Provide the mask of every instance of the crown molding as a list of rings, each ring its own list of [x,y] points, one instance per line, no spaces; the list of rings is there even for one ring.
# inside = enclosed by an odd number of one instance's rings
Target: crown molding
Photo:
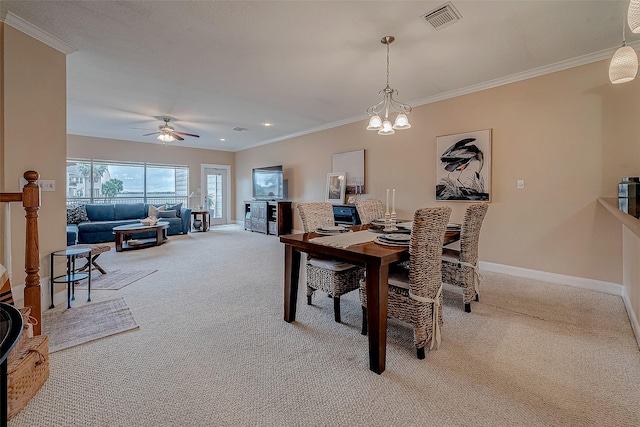
[[[44,31],[16,15],[9,11],[7,11],[0,18],[1,21],[51,47],[67,55],[76,51],[77,49],[71,45]]]
[[[611,58],[615,52],[619,47],[606,49],[600,51],[541,67],[492,80],[482,83],[428,97],[412,100],[407,103],[415,107],[432,103],[488,89],[557,72]],[[264,141],[251,145],[238,151],[293,138],[317,132],[368,119],[366,114],[365,114],[330,123],[310,129],[294,133]],[[640,49],[640,41],[626,43],[636,50]]]

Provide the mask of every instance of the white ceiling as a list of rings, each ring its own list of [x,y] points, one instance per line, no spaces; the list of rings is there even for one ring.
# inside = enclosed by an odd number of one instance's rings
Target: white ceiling
[[[438,32],[421,20],[420,16],[446,2],[440,1],[2,1],[0,7],[15,21],[14,15],[77,49],[67,57],[68,133],[151,143],[161,143],[153,136],[141,136],[156,130],[163,116],[171,117],[176,130],[202,135],[173,143],[186,146],[234,151],[358,120],[366,127],[365,109],[379,101],[378,93],[386,83],[386,48],[379,40],[386,35],[396,36],[390,52],[390,82],[402,101],[415,105],[611,56],[622,41],[622,24],[628,1],[452,1],[464,18]],[[627,42],[638,40],[640,36],[627,32]],[[248,129],[243,132],[233,131],[234,126]],[[273,122],[273,127],[264,127],[263,122]]]

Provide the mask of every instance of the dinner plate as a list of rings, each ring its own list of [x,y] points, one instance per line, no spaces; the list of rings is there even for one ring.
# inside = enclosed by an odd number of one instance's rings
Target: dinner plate
[[[373,241],[377,244],[386,246],[401,247],[407,247],[409,246],[409,242],[394,242],[383,240],[381,240],[379,236]]]
[[[411,236],[406,234],[398,234],[395,233],[391,234],[383,234],[378,237],[382,240],[385,240],[397,243],[402,242],[409,242],[411,238]]]
[[[368,230],[369,232],[380,233],[385,233],[384,228],[385,228],[384,224],[379,225],[373,224],[369,226]],[[398,230],[393,233],[401,233],[410,234],[412,229],[408,228],[398,227]]]

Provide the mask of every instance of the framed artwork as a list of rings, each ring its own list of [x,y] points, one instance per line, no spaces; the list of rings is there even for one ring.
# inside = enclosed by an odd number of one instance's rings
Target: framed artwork
[[[346,184],[345,172],[341,172],[335,173],[328,173],[327,176],[326,188],[325,197],[325,201],[329,202],[333,204],[342,204],[345,198]]]
[[[361,150],[332,154],[332,173],[343,171],[346,173],[346,194],[365,194],[365,172],[364,161],[365,149]]]
[[[490,201],[491,191],[491,129],[448,135],[436,137],[436,200],[459,201]]]

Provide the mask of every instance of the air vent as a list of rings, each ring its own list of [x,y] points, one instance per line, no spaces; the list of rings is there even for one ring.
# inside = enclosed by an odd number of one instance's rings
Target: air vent
[[[233,130],[236,131],[240,132],[248,130],[246,128],[238,127],[234,127]]]
[[[461,14],[457,10],[451,2],[447,2],[447,3],[421,16],[421,19],[426,23],[432,26],[435,30],[439,30],[448,26],[456,22],[462,18]]]

